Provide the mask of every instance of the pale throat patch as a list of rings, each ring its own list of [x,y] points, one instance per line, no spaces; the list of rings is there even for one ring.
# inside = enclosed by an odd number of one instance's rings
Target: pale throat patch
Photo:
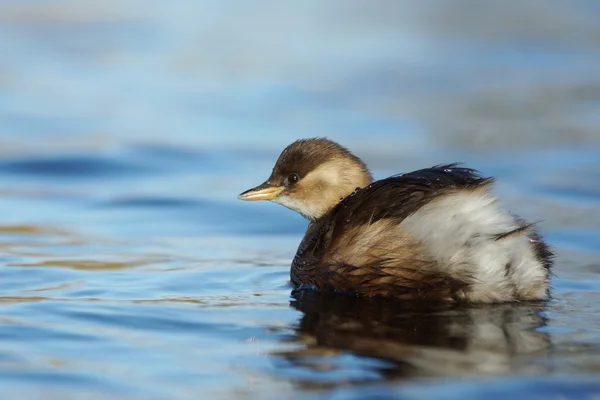
[[[325,212],[320,208],[318,204],[313,204],[309,202],[299,199],[284,195],[280,195],[272,201],[286,207],[294,211],[299,213],[309,220],[315,220],[322,216]]]

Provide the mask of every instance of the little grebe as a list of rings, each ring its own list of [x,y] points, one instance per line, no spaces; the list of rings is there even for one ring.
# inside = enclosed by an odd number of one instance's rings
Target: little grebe
[[[326,138],[297,140],[282,152],[266,182],[239,195],[240,200],[271,200],[298,212],[311,221],[291,266],[291,279],[294,285],[351,293],[364,296],[381,296],[449,302],[460,301],[489,303],[510,301],[543,300],[548,297],[549,275],[552,253],[533,227],[501,207],[490,191],[494,179],[482,177],[477,171],[452,164],[424,169],[375,181],[364,163],[345,148]]]

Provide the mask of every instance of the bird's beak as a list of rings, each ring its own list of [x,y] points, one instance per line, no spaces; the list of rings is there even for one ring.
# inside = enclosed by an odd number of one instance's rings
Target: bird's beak
[[[272,200],[276,198],[284,189],[284,187],[275,186],[266,182],[256,187],[241,193],[238,197],[238,199],[248,201],[268,200]]]

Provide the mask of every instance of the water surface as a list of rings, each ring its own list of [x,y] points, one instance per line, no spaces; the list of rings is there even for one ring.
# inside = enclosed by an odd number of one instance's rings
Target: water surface
[[[600,394],[600,74],[600,8],[596,1],[497,1],[367,2],[222,2],[72,1],[7,0],[0,3],[0,391],[2,398],[37,399],[362,398],[591,398]],[[498,178],[497,192],[509,209],[538,224],[557,253],[553,300],[548,303],[467,307],[430,307],[290,291],[289,266],[307,222],[276,204],[248,204],[235,200],[238,193],[264,180],[282,148],[297,137],[328,136],[353,149],[381,177],[444,162],[462,161]]]

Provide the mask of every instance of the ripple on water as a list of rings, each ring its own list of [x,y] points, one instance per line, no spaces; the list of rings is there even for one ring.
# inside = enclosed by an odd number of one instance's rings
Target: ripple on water
[[[105,156],[95,155],[81,155],[67,155],[58,157],[29,158],[6,160],[0,162],[0,173],[27,176],[38,177],[46,179],[52,178],[71,179],[94,178],[113,178],[117,177],[151,172],[153,169],[147,166],[131,163]]]

